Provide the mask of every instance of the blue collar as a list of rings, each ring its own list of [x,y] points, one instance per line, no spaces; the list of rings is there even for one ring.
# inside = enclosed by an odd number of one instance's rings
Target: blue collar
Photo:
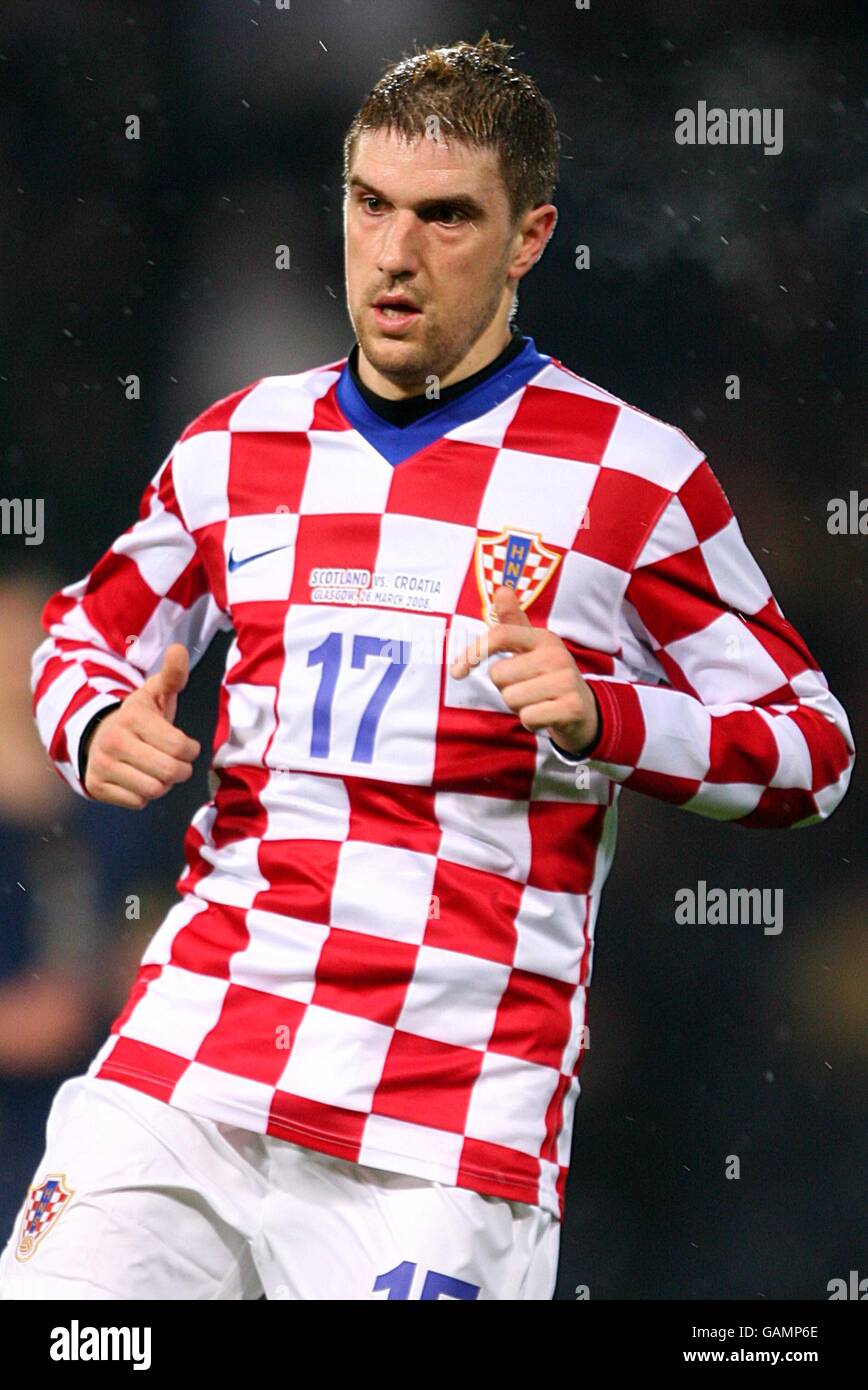
[[[491,410],[524,385],[552,360],[539,353],[532,338],[523,335],[524,347],[512,361],[476,386],[438,408],[433,409],[411,424],[403,426],[393,425],[371,410],[355,386],[346,362],[336,385],[337,403],[349,423],[392,465],[398,464],[457,427]]]

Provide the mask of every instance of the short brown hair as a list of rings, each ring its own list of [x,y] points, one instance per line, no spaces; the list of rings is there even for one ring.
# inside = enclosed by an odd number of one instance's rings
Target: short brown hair
[[[392,129],[409,139],[430,134],[432,116],[436,118],[446,140],[450,136],[474,146],[496,149],[514,221],[526,210],[550,201],[558,178],[559,140],[554,110],[528,75],[509,65],[510,43],[492,40],[486,32],[476,45],[461,41],[446,47],[424,49],[388,67],[356,114],[345,137],[343,172],[345,189],[349,184],[350,168],[359,135],[365,131]]]

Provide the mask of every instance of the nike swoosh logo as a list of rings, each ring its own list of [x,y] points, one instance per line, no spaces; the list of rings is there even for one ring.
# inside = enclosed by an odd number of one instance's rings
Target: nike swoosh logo
[[[290,548],[288,544],[259,552],[239,559],[235,558],[234,551],[234,547],[230,552],[228,560],[228,568],[230,572],[234,572],[241,567],[265,556]]]

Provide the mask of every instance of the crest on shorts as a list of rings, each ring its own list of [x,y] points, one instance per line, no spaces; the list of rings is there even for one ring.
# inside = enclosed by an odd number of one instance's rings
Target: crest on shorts
[[[38,1243],[56,1223],[74,1192],[66,1186],[65,1174],[49,1174],[43,1181],[30,1189],[24,1212],[20,1237],[16,1251],[16,1258],[22,1261],[27,1259],[33,1254]]]
[[[537,597],[554,573],[562,557],[544,545],[539,535],[512,528],[506,528],[497,535],[477,538],[475,554],[476,577],[486,621],[494,618],[493,601],[496,589],[504,585],[515,588],[521,609],[526,610]]]

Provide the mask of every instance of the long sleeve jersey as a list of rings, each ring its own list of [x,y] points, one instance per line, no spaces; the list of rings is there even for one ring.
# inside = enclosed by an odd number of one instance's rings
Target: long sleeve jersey
[[[855,753],[846,715],[801,637],[783,616],[702,451],[683,434],[579,377],[528,340],[505,368],[401,430],[376,417],[353,384],[345,359],[294,375],[265,377],[214,404],[185,428],[142,496],[138,518],[84,578],[50,599],[32,672],[38,730],[58,771],[80,795],[79,740],[94,716],[140,686],[176,640],[197,660],[218,630],[232,631],[212,751],[213,796],[191,819],[176,901],[147,947],[130,994],[88,1070],[198,1114],[354,1161],[540,1206],[562,1219],[600,896],[614,855],[618,799],[622,786],[743,827],[799,828],[828,817],[846,792]],[[488,676],[489,659],[459,682],[448,664],[491,620],[494,590],[512,584],[531,622],[560,636],[598,700],[602,734],[579,768],[545,736],[525,729]]]

